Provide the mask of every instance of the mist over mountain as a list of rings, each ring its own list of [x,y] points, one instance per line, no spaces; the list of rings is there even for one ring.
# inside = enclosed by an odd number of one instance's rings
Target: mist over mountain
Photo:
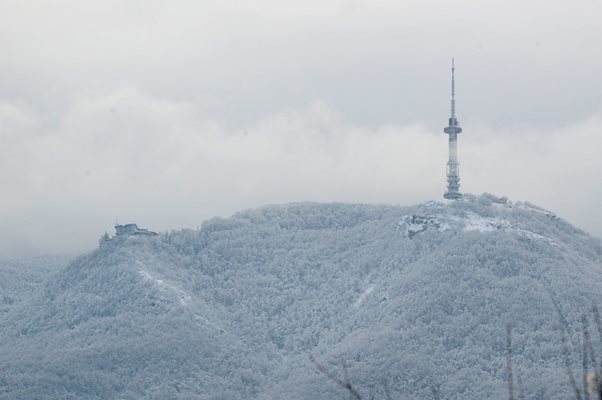
[[[12,302],[0,312],[0,399],[32,398],[41,399],[347,399],[348,394],[317,371],[307,357],[311,353],[334,374],[347,377],[365,397],[384,398],[383,381],[387,381],[393,398],[432,399],[437,391],[443,399],[505,398],[505,324],[513,324],[515,374],[521,377],[526,398],[564,399],[571,393],[564,370],[557,316],[550,298],[555,297],[566,318],[577,369],[580,317],[602,300],[602,243],[550,212],[527,203],[513,203],[491,195],[469,196],[458,202],[430,202],[411,207],[343,204],[303,203],[264,207],[206,221],[200,229],[163,233],[156,237],[115,237],[66,266],[43,274],[32,286],[3,266],[3,292],[10,289]]]

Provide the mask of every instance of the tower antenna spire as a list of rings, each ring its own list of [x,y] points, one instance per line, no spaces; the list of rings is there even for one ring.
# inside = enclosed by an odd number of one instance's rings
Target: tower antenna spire
[[[453,56],[452,59],[452,63],[451,70],[452,74],[451,91],[451,117],[455,119],[456,115],[455,93],[455,64]]]
[[[457,154],[457,135],[462,132],[462,128],[459,125],[456,115],[455,90],[455,61],[452,56],[451,75],[451,114],[448,126],[444,128],[444,132],[449,135],[449,159],[447,165],[447,190],[444,194],[444,198],[449,199],[458,199],[462,197],[462,193],[460,191],[459,164]]]

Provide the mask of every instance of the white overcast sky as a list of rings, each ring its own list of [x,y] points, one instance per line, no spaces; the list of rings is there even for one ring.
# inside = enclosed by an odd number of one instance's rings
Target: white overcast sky
[[[0,258],[45,253],[78,253],[94,248],[99,235],[111,230],[115,218],[155,230],[194,228],[209,218],[267,204],[303,201],[411,204],[443,196],[448,139],[442,131],[449,115],[449,66],[451,56],[456,57],[458,116],[464,131],[459,138],[462,191],[473,193],[489,192],[542,205],[597,236],[602,236],[602,0],[419,0],[220,1],[89,0],[0,0]]]

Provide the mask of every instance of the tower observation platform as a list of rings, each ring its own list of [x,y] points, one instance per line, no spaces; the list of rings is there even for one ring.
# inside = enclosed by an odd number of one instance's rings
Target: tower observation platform
[[[452,57],[452,66],[451,70],[452,74],[451,87],[451,115],[448,126],[444,128],[444,132],[449,135],[449,157],[447,165],[447,190],[444,194],[444,199],[458,199],[462,197],[460,190],[459,165],[457,151],[457,135],[462,132],[462,130],[456,117],[455,90],[455,69],[454,60]]]

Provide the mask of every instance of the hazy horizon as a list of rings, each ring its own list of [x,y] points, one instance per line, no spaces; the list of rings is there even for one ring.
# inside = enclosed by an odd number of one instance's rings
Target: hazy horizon
[[[466,193],[490,192],[517,201],[528,201],[551,210],[578,227],[602,238],[602,192],[597,171],[602,170],[602,118],[601,1],[459,1],[332,1],[284,2],[144,1],[45,2],[0,2],[0,46],[4,58],[0,66],[0,237],[2,258],[38,254],[76,254],[94,248],[102,232],[111,231],[115,218],[157,231],[198,227],[204,220],[263,205],[304,201],[395,204],[408,205],[443,197],[448,137],[442,132],[449,116],[450,60],[456,58],[457,113],[464,132],[459,136],[461,190]]]

